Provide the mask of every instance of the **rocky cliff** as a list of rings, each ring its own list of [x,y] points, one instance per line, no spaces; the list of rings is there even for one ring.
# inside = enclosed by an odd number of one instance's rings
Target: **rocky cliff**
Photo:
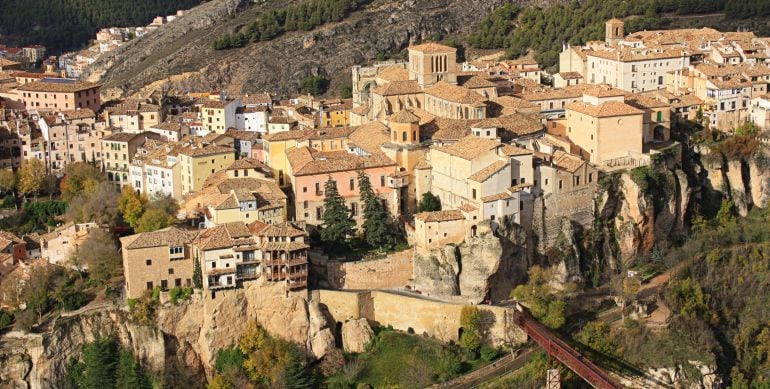
[[[413,270],[414,289],[431,296],[442,297],[458,296],[463,301],[473,304],[478,304],[488,297],[496,301],[508,298],[513,287],[526,273],[528,259],[524,246],[527,234],[517,225],[500,225],[493,234],[488,220],[479,224],[476,236],[470,238],[458,246],[450,245],[424,253],[415,251]]]
[[[61,387],[70,358],[79,355],[82,345],[100,336],[116,336],[123,345],[131,349],[144,365],[177,386],[201,387],[211,373],[217,350],[235,342],[252,321],[256,321],[272,334],[302,345],[312,358],[321,358],[334,347],[334,337],[317,303],[300,295],[286,296],[282,286],[258,282],[249,283],[246,288],[217,293],[215,300],[195,294],[192,299],[177,306],[166,305],[158,310],[155,325],[150,327],[131,323],[129,313],[119,309],[112,309],[58,319],[46,333],[5,336],[0,341],[0,361],[4,362],[0,368],[0,387],[37,388]]]
[[[107,99],[133,93],[148,85],[169,87],[181,92],[223,90],[232,93],[268,91],[280,96],[295,95],[299,79],[309,74],[323,73],[332,80],[332,86],[350,82],[350,66],[372,62],[381,53],[397,53],[412,42],[438,36],[469,32],[473,25],[488,13],[509,0],[375,0],[339,23],[328,24],[308,32],[289,32],[270,41],[249,44],[243,48],[215,51],[211,44],[216,38],[254,20],[263,9],[282,7],[297,1],[279,2],[236,0],[212,0],[192,9],[184,16],[139,39],[135,40],[100,58],[83,77],[104,83],[103,93]]]

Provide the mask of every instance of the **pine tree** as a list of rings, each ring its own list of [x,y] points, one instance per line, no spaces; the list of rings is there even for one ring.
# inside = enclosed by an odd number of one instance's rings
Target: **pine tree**
[[[151,388],[151,386],[139,363],[129,350],[121,349],[119,355],[115,375],[115,389],[134,389]]]
[[[301,354],[294,346],[288,351],[289,357],[284,373],[284,381],[286,389],[306,389],[312,387],[312,378],[308,373],[303,363]]]
[[[426,212],[441,211],[441,204],[439,198],[434,195],[430,192],[424,193],[420,202],[418,206],[418,212]]]
[[[340,244],[345,241],[346,237],[353,231],[355,224],[350,216],[344,200],[340,195],[337,189],[336,182],[329,178],[325,184],[324,210],[323,219],[323,228],[321,231],[321,239],[325,242],[335,245]]]
[[[387,211],[383,205],[376,196],[373,190],[368,176],[363,171],[359,171],[358,177],[359,193],[363,206],[363,214],[364,220],[363,224],[364,236],[367,243],[374,247],[382,247],[391,244],[393,241]]]
[[[196,289],[201,289],[203,285],[202,284],[202,273],[200,260],[196,257],[194,261],[193,280],[193,284]]]

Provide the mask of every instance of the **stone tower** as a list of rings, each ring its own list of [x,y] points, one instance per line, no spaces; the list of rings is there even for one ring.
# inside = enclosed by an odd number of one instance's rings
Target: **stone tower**
[[[410,80],[417,80],[419,85],[423,87],[428,87],[439,81],[444,81],[451,84],[457,84],[457,78],[456,48],[451,47],[435,43],[431,42],[408,47],[409,59],[409,63],[408,67]]]
[[[606,43],[614,45],[624,38],[624,23],[622,20],[615,18],[606,21],[605,38]]]
[[[412,145],[419,144],[420,140],[420,136],[419,117],[407,110],[403,110],[389,116],[390,138],[391,143],[398,145]]]

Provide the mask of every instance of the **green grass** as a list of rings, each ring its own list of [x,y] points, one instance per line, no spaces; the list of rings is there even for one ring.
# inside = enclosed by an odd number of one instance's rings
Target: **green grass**
[[[381,331],[373,342],[368,352],[356,356],[354,362],[360,366],[353,380],[357,383],[364,383],[376,387],[419,388],[450,379],[459,374],[461,369],[461,358],[458,350],[431,339],[390,331]]]

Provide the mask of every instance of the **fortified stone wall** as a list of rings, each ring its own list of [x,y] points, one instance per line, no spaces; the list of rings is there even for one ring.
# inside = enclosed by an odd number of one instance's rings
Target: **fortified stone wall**
[[[594,220],[595,215],[594,204],[594,198],[597,188],[596,184],[562,193],[552,193],[534,199],[532,230],[536,239],[538,252],[543,253],[549,248],[554,246],[562,228],[562,219],[566,218],[585,228],[590,228]]]
[[[328,281],[334,288],[343,289],[367,289],[400,288],[411,285],[413,269],[413,251],[411,249],[392,254],[382,259],[353,262],[346,262],[330,261],[327,266]]]
[[[321,307],[326,309],[330,317],[339,324],[364,317],[371,325],[390,326],[401,331],[412,331],[417,334],[426,334],[443,342],[458,342],[461,331],[460,317],[463,304],[453,303],[383,291],[366,291],[360,292],[321,290],[319,296]],[[482,305],[477,306],[482,312],[482,327],[486,333],[486,342],[497,346],[525,343],[528,336],[511,320],[511,313],[514,308]]]

